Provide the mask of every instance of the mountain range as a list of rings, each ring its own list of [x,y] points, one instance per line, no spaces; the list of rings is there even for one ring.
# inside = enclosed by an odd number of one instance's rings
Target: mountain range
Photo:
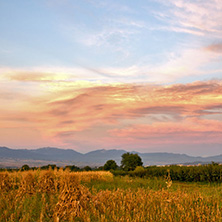
[[[50,164],[55,164],[59,166],[71,165],[75,165],[80,167],[88,165],[91,166],[103,166],[107,160],[111,159],[116,161],[118,165],[120,164],[122,155],[128,151],[122,150],[118,150],[114,149],[110,150],[104,150],[104,149],[92,151],[85,154],[69,149],[63,149],[48,147],[30,150],[26,149],[11,149],[7,147],[0,147],[0,167],[20,167],[25,164],[27,164],[30,166],[38,166]],[[149,165],[157,165],[180,164],[187,164],[209,163],[213,161],[215,162],[222,163],[222,155],[212,156],[209,157],[191,156],[184,154],[167,153],[163,152],[153,153],[146,153],[132,152],[138,154],[142,159],[144,166]]]

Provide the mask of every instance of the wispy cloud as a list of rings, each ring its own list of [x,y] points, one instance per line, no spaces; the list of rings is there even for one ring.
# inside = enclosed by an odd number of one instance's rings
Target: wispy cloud
[[[221,121],[211,120],[197,120],[194,118],[188,119],[178,122],[165,123],[163,122],[155,123],[151,125],[134,125],[134,126],[122,129],[117,129],[110,131],[114,136],[118,138],[127,138],[125,139],[131,138],[131,142],[135,144],[143,144],[143,146],[147,144],[152,147],[157,146],[173,145],[177,144],[178,145],[185,144],[218,143],[222,143],[221,137],[222,133],[221,127],[222,127]]]
[[[95,50],[102,50],[103,52],[108,50],[111,53],[117,53],[125,57],[129,56],[131,49],[131,45],[133,40],[141,33],[140,30],[143,26],[142,22],[137,21],[133,21],[126,22],[127,19],[120,19],[120,21],[113,19],[108,19],[105,24],[99,24],[99,28],[91,30],[89,27],[81,26],[77,24],[75,25],[72,24],[61,27],[62,31],[70,40],[78,43],[88,48],[92,48]]]
[[[163,12],[160,13],[156,12],[156,14],[159,18],[169,22],[175,30],[181,30],[181,32],[186,32],[199,35],[201,34],[207,35],[209,34],[215,37],[221,38],[221,25],[220,21],[222,20],[222,5],[221,1],[209,0],[211,1],[196,1],[174,0],[160,2],[169,6],[169,11],[165,13]]]
[[[74,81],[91,81],[105,83],[125,82],[126,83],[140,83],[145,82],[155,84],[172,83],[180,80],[186,77],[196,76],[196,79],[206,74],[214,76],[216,73],[220,73],[221,46],[219,42],[218,44],[212,44],[207,46],[201,47],[190,48],[189,45],[186,45],[171,52],[161,55],[165,59],[159,64],[154,64],[146,63],[146,59],[135,63],[129,66],[92,66],[88,65],[67,67],[60,67],[56,66],[47,67],[15,68],[6,67],[0,68],[0,79],[4,79],[21,81],[44,82],[65,82],[72,85]],[[211,65],[215,65],[217,62],[217,68],[212,68]]]

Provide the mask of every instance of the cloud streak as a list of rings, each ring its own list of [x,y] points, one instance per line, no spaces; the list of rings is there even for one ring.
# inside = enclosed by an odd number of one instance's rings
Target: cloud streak
[[[214,0],[206,1],[196,1],[198,0],[193,1],[177,0],[171,0],[167,2],[162,2],[170,7],[169,14],[165,13],[157,14],[160,18],[162,18],[170,23],[174,29],[180,30],[181,32],[185,32],[200,35],[202,32],[202,35],[212,35],[215,37],[220,38],[222,30],[221,31],[221,26],[220,22],[222,18],[222,13],[221,15],[222,7],[222,2]]]
[[[147,148],[147,143],[150,147],[169,145],[184,144],[188,141],[192,144],[199,144],[203,142],[208,144],[216,142],[221,144],[222,124],[220,116],[222,111],[221,98],[222,100],[222,81],[216,81],[195,82],[187,84],[176,84],[167,86],[144,84],[116,84],[88,83],[80,85],[70,84],[67,89],[67,84],[62,82],[58,86],[56,82],[37,82],[40,92],[43,88],[54,89],[48,91],[43,95],[39,94],[38,96],[30,95],[24,98],[22,94],[20,95],[14,92],[18,102],[10,106],[3,106],[0,111],[1,133],[6,129],[10,132],[8,139],[5,136],[6,145],[14,145],[10,142],[12,135],[16,135],[16,131],[24,131],[29,129],[35,142],[38,136],[52,145],[56,144],[62,147],[74,147],[77,149],[91,149],[92,145],[109,148],[118,147],[126,148],[134,144],[139,146],[141,150]],[[24,83],[24,90],[28,81],[36,81],[36,79],[19,78],[16,75],[16,80],[19,84]],[[0,100],[6,104],[10,101],[11,97],[4,97],[5,93],[0,96]],[[14,143],[19,140],[15,139]],[[13,94],[13,90],[9,93]]]

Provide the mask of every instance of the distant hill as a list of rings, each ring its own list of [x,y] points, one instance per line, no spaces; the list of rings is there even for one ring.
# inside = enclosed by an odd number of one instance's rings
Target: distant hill
[[[66,160],[72,160],[80,157],[84,154],[82,154],[70,149],[71,150],[66,150],[55,148],[49,147],[32,150],[24,149],[12,149],[5,147],[0,147],[0,158],[22,159],[44,160],[61,160],[59,161]]]
[[[63,149],[48,147],[41,148],[32,150],[24,149],[12,149],[5,147],[0,147],[0,166],[17,166],[19,167],[24,164],[28,164],[31,166],[37,166],[49,164],[56,164],[59,166],[71,165],[84,166],[88,165],[91,166],[102,166],[106,161],[111,159],[115,160],[119,165],[120,163],[122,154],[128,152],[124,150],[118,150],[114,149],[110,150],[104,150],[104,149],[92,151],[85,154],[80,153],[76,151],[69,149]],[[185,154],[165,153],[145,153],[133,152],[138,154],[142,159],[144,165],[160,165],[177,164],[208,163],[212,161],[222,163],[222,155],[213,156],[209,157],[198,157],[190,156]]]

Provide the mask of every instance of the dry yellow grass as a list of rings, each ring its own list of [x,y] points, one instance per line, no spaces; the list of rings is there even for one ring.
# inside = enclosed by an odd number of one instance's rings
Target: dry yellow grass
[[[90,171],[86,171],[84,172],[78,172],[72,173],[78,177],[80,181],[89,182],[93,180],[98,181],[112,181],[113,179],[113,174],[107,171],[95,171],[97,172]]]
[[[221,189],[215,190],[219,194],[210,195],[198,192],[187,192],[181,189],[173,190],[169,185],[170,181],[169,177],[166,182],[168,183],[165,189],[154,190],[145,188],[131,189],[101,190],[98,191],[94,189],[90,192],[85,186],[81,185],[81,181],[85,182],[96,181],[104,181],[111,183],[113,179],[111,172],[81,172],[75,173],[61,170],[57,171],[47,170],[49,171],[38,171],[34,171],[11,173],[0,173],[0,222],[8,221],[12,222],[17,221],[54,221],[58,222],[65,221],[73,221],[94,222],[98,221],[105,222],[113,221],[120,222],[131,221],[129,222],[162,221],[182,221],[186,222],[197,221],[222,221],[221,197],[222,195]]]

